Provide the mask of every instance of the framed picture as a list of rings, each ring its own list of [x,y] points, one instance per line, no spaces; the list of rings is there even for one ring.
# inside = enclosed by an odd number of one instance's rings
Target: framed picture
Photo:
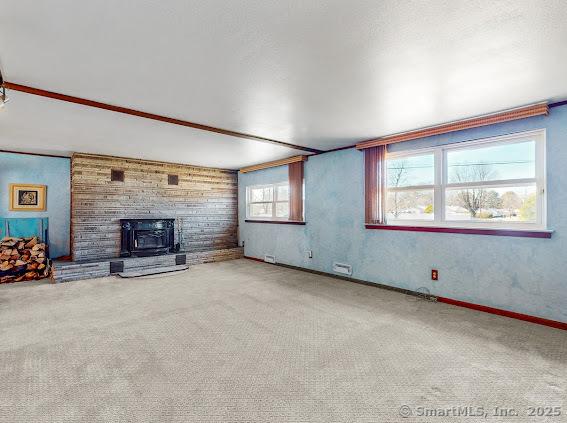
[[[10,184],[10,211],[46,211],[46,193],[47,187],[44,185],[20,184]]]

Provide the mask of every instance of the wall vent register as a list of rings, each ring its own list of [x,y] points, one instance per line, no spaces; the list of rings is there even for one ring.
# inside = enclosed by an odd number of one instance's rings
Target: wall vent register
[[[111,181],[122,182],[124,182],[125,177],[124,176],[124,171],[122,170],[116,169],[112,169],[111,172]]]
[[[264,260],[265,262],[273,264],[276,264],[276,259],[274,255],[265,255]]]
[[[170,174],[168,176],[168,185],[179,185],[179,177],[178,175]]]
[[[344,275],[351,276],[352,274],[352,266],[348,264],[339,263],[335,262],[334,264],[333,262],[333,271],[336,273]]]

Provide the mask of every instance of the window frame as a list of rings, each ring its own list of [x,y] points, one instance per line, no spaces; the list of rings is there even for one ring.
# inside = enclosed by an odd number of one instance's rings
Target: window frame
[[[547,230],[546,140],[546,129],[540,129],[505,135],[466,141],[443,145],[397,152],[387,152],[385,162],[387,167],[387,160],[431,154],[434,154],[434,185],[422,185],[406,186],[393,189],[398,192],[414,190],[423,190],[428,189],[433,191],[433,220],[386,218],[385,225],[390,226],[436,227],[447,228],[510,230],[508,229],[527,230]],[[526,186],[535,185],[536,191],[536,222],[509,222],[459,221],[446,219],[446,190],[458,188],[500,188]],[[529,141],[535,141],[535,174],[533,178],[504,179],[493,181],[488,181],[457,183],[448,183],[447,154],[452,151],[480,148],[484,145],[494,146],[498,145],[519,143]],[[392,190],[386,186],[385,198]]]
[[[264,220],[287,221],[289,220],[289,181],[276,182],[278,183],[251,185],[246,187],[246,220]],[[262,189],[269,188],[271,187],[273,191],[272,201],[257,201],[255,202],[251,201],[252,189]],[[252,216],[251,211],[251,206],[254,204],[272,204],[272,216]],[[288,203],[288,213],[287,217],[280,217],[276,216],[277,203]],[[279,186],[288,186],[288,198],[284,201],[277,199]]]
[[[387,163],[390,158],[395,159],[406,157],[416,157],[429,155],[433,154],[434,164],[434,181],[433,185],[429,184],[415,185],[410,185],[394,188],[388,188],[386,180],[386,204],[386,208],[388,204],[388,194],[391,192],[418,191],[422,191],[426,190],[433,191],[434,220],[418,219],[388,219],[386,211],[386,224],[391,224],[387,222],[390,221],[395,222],[394,225],[421,226],[421,225],[436,226],[438,222],[435,215],[436,205],[436,190],[438,173],[437,160],[437,155],[435,152],[435,148],[422,148],[393,154],[386,152],[385,162],[386,168],[386,178],[388,178],[387,171]]]

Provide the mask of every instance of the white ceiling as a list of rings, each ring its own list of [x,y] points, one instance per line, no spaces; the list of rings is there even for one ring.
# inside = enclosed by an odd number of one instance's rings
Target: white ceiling
[[[559,101],[567,98],[567,2],[563,0],[444,1],[244,0],[123,0],[75,1],[3,0],[0,18],[0,63],[7,81],[324,150],[349,145],[357,141],[544,100]],[[204,132],[10,91],[11,102],[0,113],[0,148],[59,152],[82,151],[231,168],[289,156],[299,152],[284,147]]]
[[[73,152],[82,152],[163,161],[229,169],[236,169],[245,166],[305,153],[299,150],[295,150],[268,143],[254,141],[217,134],[117,113],[49,99],[18,92],[10,91],[10,100],[0,112],[0,149],[49,154],[69,155]]]

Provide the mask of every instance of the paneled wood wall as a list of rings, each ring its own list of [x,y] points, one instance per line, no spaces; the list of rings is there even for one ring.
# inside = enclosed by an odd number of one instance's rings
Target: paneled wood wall
[[[72,251],[74,261],[91,260],[120,256],[120,218],[179,218],[183,229],[183,250],[190,252],[237,247],[237,173],[233,171],[148,161],[76,153],[72,159]],[[124,182],[111,181],[112,169],[124,171]],[[168,185],[168,174],[179,175],[179,185]],[[176,222],[175,238],[177,243],[178,234]]]

